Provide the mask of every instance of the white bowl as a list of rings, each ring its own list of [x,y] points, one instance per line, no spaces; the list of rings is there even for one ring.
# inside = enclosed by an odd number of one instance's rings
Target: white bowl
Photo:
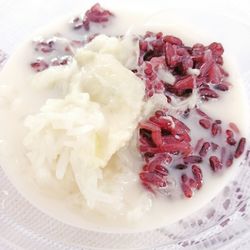
[[[159,229],[141,233],[107,233],[84,230],[64,224],[46,215],[35,208],[20,195],[5,176],[2,170],[0,170],[0,200],[1,204],[0,211],[0,246],[4,249],[113,249],[166,249],[178,249],[185,246],[189,249],[216,248],[225,247],[229,244],[237,246],[247,241],[248,231],[250,221],[248,217],[250,215],[248,203],[250,187],[248,180],[250,176],[249,164],[247,160],[242,165],[239,175],[210,203],[194,214],[178,222]],[[241,77],[249,100],[250,96],[249,74],[248,69],[250,62],[250,51],[249,47],[250,41],[250,19],[244,11],[242,12],[230,2],[225,5],[216,3],[216,11],[213,7],[215,2],[205,2],[201,5],[199,1],[182,2],[158,1],[156,6],[152,5],[152,1],[139,1],[120,3],[99,1],[107,8],[114,4],[120,8],[133,7],[135,11],[151,8],[153,13],[163,14],[162,9],[168,9],[170,15],[175,20],[174,25],[178,22],[180,29],[179,37],[188,36],[187,27],[194,24],[205,29],[205,34],[211,33],[211,40],[216,40],[222,42],[230,53],[230,57],[234,58],[234,62]],[[46,6],[41,0],[34,4],[30,1],[25,1],[30,4],[29,11],[26,15],[26,19],[22,18],[24,13],[14,12],[20,8],[27,9],[27,5],[16,1],[9,1],[9,5],[5,5],[0,2],[0,13],[9,12],[0,22],[4,22],[5,26],[5,41],[2,48],[10,54],[14,44],[18,44],[29,32],[34,30],[41,25],[49,22],[59,15],[74,9],[68,1],[54,1]],[[78,0],[78,11],[85,10],[94,2],[89,1],[82,4]],[[157,23],[157,15],[153,15],[149,21]],[[195,34],[201,36],[203,34]],[[2,31],[1,27],[0,36]]]

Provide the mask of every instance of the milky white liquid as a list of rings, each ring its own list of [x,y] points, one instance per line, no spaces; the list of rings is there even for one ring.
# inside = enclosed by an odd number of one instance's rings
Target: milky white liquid
[[[209,171],[204,171],[204,183],[202,189],[194,194],[193,199],[168,200],[159,197],[152,199],[152,207],[139,221],[130,221],[122,216],[111,219],[94,212],[84,210],[78,206],[73,204],[64,193],[53,193],[53,190],[44,190],[34,181],[32,169],[29,165],[22,142],[27,131],[23,126],[23,121],[27,115],[37,113],[48,98],[61,97],[59,92],[55,91],[39,90],[32,89],[28,84],[33,73],[29,67],[29,63],[32,58],[31,38],[19,48],[12,56],[0,75],[1,90],[0,99],[0,116],[5,118],[0,123],[0,162],[11,181],[23,195],[33,204],[48,214],[61,221],[79,227],[103,231],[142,231],[170,224],[194,212],[210,201],[237,173],[241,159],[234,161],[234,165],[230,169],[213,177]],[[179,36],[188,44],[199,42],[207,44],[209,40],[193,26],[192,37],[188,29],[183,30],[179,29],[178,23],[170,23],[165,15],[154,16],[150,12],[142,14],[131,12],[113,10],[117,17],[111,28],[104,29],[106,34],[115,35],[128,33],[142,33],[147,30],[164,32]],[[235,121],[240,129],[242,136],[247,136],[247,107],[243,89],[234,67],[225,64],[225,68],[230,72],[230,82],[234,84],[231,90],[221,95],[220,101],[210,101],[201,107],[207,114],[226,123]],[[35,34],[32,38],[42,35],[47,38],[56,33],[69,34],[69,29],[65,20],[50,26]],[[131,203],[136,202],[144,191],[138,182],[128,190],[125,198]],[[197,133],[202,133],[202,130],[197,130]],[[193,138],[199,135],[192,134]]]

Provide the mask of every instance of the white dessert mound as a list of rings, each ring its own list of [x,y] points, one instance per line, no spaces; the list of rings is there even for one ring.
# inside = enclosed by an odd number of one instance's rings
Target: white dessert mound
[[[137,126],[144,102],[144,83],[129,70],[130,66],[136,63],[138,52],[137,44],[126,40],[100,35],[83,48],[76,51],[73,59],[70,65],[52,67],[42,72],[36,74],[32,80],[32,86],[40,88],[55,88],[62,94],[62,98],[48,99],[39,113],[26,117],[25,126],[29,129],[24,141],[30,163],[35,170],[38,182],[48,185],[49,181],[42,178],[50,178],[57,182],[60,187],[72,192],[79,192],[89,208],[98,208],[100,203],[117,208],[123,206],[122,193],[128,182],[123,178],[132,175],[132,179],[136,179],[130,170],[112,166],[117,152],[130,141]]]

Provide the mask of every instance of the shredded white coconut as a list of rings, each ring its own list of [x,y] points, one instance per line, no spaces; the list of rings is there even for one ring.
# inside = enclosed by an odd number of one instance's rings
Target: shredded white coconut
[[[198,69],[188,68],[187,73],[190,75],[194,75],[198,76],[200,74],[200,70]]]
[[[114,37],[109,37],[103,34],[98,36],[93,39],[93,41],[85,46],[85,49],[90,50],[95,52],[109,54],[113,56],[127,68],[130,69],[135,69],[137,66],[138,59],[139,55],[138,44],[138,39],[133,39],[132,35],[127,35],[125,36],[121,39]]]
[[[158,78],[164,82],[165,82],[172,85],[174,84],[176,79],[175,78],[175,77],[171,72],[164,69],[159,69],[158,72]]]
[[[33,85],[45,88],[55,88],[64,93],[64,97],[56,99],[49,99],[38,114],[30,115],[25,121],[25,126],[29,129],[24,142],[30,162],[37,174],[38,183],[43,183],[42,179],[48,176],[59,182],[63,189],[69,171],[74,179],[80,192],[88,207],[98,209],[98,204],[111,208],[115,206],[118,210],[124,205],[122,199],[125,185],[117,182],[122,180],[124,175],[132,174],[131,171],[111,166],[110,160],[131,138],[136,127],[143,104],[144,90],[144,83],[122,64],[127,62],[122,51],[125,42],[116,38],[110,38],[100,35],[85,47],[77,51],[72,63],[67,66],[52,67],[36,75],[32,81]],[[109,175],[109,168],[113,169]]]

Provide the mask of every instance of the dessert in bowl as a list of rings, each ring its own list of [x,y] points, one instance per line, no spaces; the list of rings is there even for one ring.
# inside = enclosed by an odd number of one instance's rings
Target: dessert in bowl
[[[5,120],[1,125],[1,164],[12,181],[24,196],[46,213],[66,223],[86,229],[140,231],[163,226],[176,221],[199,209],[213,198],[237,172],[246,146],[247,126],[247,112],[243,88],[235,73],[234,68],[224,56],[223,44],[216,41],[207,44],[195,37],[181,36],[166,27],[145,21],[145,16],[131,13],[130,15],[111,9],[107,10],[96,4],[84,13],[50,26],[36,33],[15,52],[1,73],[1,113]]]

